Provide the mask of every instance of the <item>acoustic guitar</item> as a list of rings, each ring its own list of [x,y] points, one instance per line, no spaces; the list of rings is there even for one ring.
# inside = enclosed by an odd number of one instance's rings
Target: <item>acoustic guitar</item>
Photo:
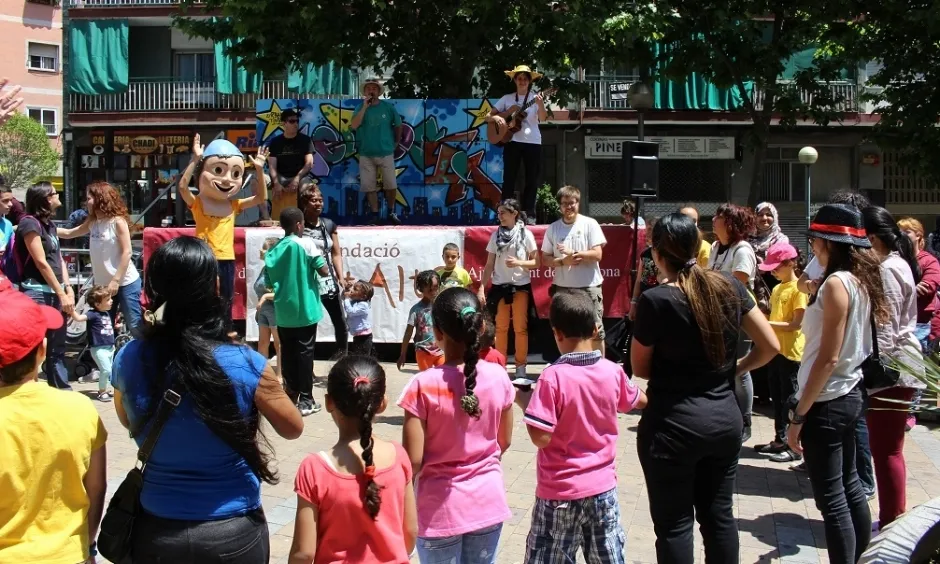
[[[504,118],[506,122],[506,126],[502,126],[495,121],[491,121],[487,123],[487,139],[489,143],[499,146],[503,146],[511,141],[514,134],[521,130],[524,121],[527,116],[527,111],[532,105],[536,103],[538,98],[545,99],[557,90],[557,88],[551,88],[540,92],[522,105],[517,104],[512,106],[505,111],[495,114]]]

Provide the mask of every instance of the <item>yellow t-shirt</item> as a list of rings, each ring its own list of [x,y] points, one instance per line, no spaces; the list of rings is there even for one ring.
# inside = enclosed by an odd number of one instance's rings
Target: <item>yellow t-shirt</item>
[[[460,287],[467,288],[471,285],[472,281],[468,271],[458,265],[452,271],[448,271],[442,266],[435,269],[441,279],[440,290],[453,287]]]
[[[698,266],[702,267],[707,269],[710,255],[711,245],[703,238],[700,243],[700,247],[697,256],[697,262]]]
[[[0,514],[0,563],[5,564],[33,562],[47,564],[78,564],[87,558],[89,544],[87,518],[89,499],[82,480],[89,468],[91,453],[105,445],[107,435],[99,416],[90,399],[76,392],[55,389],[37,381],[18,385],[0,388]]]
[[[191,209],[195,223],[195,236],[207,242],[217,260],[235,260],[234,241],[235,217],[243,210],[239,200],[231,200],[232,213],[225,217],[216,217],[207,215],[203,209],[201,199],[197,196]]]
[[[795,312],[800,309],[805,310],[808,305],[808,295],[799,291],[796,280],[780,283],[772,291],[770,300],[771,304],[771,313],[769,317],[770,321],[788,322],[792,320]],[[774,329],[780,343],[780,354],[793,361],[800,362],[803,354],[805,339],[801,330],[791,331],[783,331],[775,327]]]

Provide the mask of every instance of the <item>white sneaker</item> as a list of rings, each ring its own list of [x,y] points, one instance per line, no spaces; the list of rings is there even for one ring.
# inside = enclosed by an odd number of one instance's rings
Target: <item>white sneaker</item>
[[[100,378],[100,370],[94,369],[87,375],[81,379],[82,382],[87,383],[97,383]]]
[[[527,369],[526,365],[517,365],[515,368],[515,378],[520,379],[518,378],[527,379]]]

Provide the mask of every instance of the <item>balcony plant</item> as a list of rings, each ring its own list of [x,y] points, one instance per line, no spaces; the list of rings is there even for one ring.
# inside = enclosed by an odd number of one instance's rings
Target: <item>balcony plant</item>
[[[560,217],[560,206],[555,196],[555,192],[550,184],[546,183],[538,189],[536,199],[536,221],[540,224],[548,224],[553,222]]]

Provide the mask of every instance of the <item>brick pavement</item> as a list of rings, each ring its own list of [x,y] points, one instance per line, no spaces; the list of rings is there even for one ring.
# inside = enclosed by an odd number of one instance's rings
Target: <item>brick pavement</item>
[[[739,466],[735,507],[740,529],[741,562],[827,563],[824,534],[820,514],[815,508],[807,475],[788,470],[787,465],[774,464],[745,447]],[[262,498],[270,529],[272,564],[286,563],[291,542],[296,501],[292,486],[297,467],[306,454],[329,448],[335,441],[335,427],[325,411],[306,418],[303,436],[295,441],[283,440],[269,429],[267,433],[275,449],[281,481],[275,486],[263,485]],[[653,531],[643,476],[636,454],[635,433],[639,414],[620,416],[621,434],[618,445],[618,488],[623,526],[627,536],[627,562],[656,563]],[[521,419],[521,413],[517,407],[512,447],[503,457],[504,479],[512,517],[504,526],[498,558],[500,564],[522,563],[535,491],[535,448],[529,440]],[[918,426],[907,438],[905,452],[908,468],[908,501],[910,508],[940,495],[940,433]],[[95,402],[109,432],[108,453],[109,497],[135,460],[136,447],[118,422],[112,405]],[[401,441],[402,410],[393,404],[416,368],[412,364],[400,373],[394,365],[386,363],[390,408],[376,419],[375,432],[383,438]],[[773,419],[755,414],[753,436],[748,445],[769,441],[773,435]],[[700,534],[696,531],[697,562],[704,562]],[[321,378],[315,391],[318,400],[322,399],[325,380]],[[76,389],[87,392],[97,389],[95,384],[77,384]],[[321,361],[316,365],[318,374],[326,374],[329,363]],[[872,501],[873,514],[877,516],[877,502]]]

